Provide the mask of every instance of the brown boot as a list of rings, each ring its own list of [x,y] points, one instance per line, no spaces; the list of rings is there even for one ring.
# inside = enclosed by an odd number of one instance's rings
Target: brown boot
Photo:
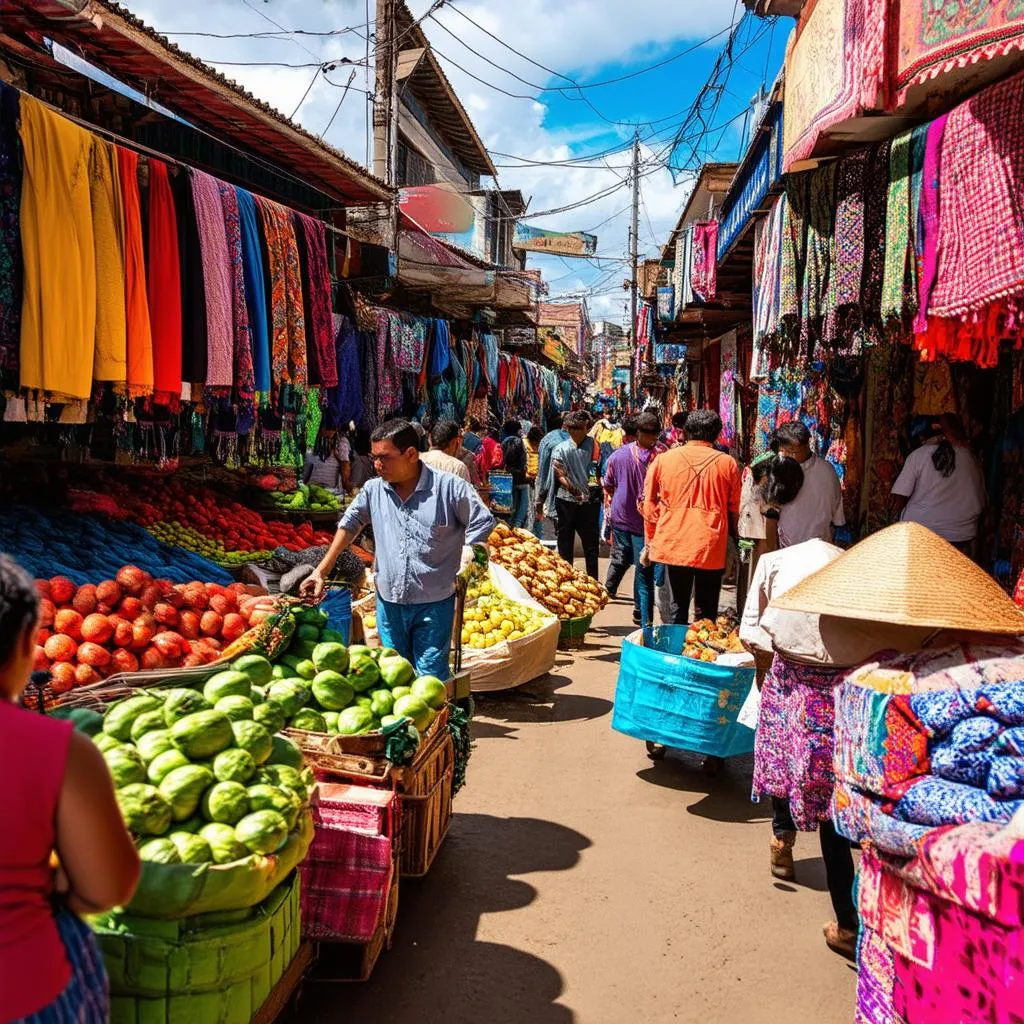
[[[855,961],[858,933],[841,927],[837,922],[831,921],[824,926],[823,931],[826,943],[831,950],[851,961]]]
[[[796,838],[796,832],[786,832],[779,836],[772,836],[770,843],[770,856],[771,874],[776,878],[787,881],[792,881],[795,876],[793,849]]]

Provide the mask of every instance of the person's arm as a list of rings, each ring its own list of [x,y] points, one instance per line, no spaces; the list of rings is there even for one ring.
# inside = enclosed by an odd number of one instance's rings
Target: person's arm
[[[846,523],[843,503],[842,486],[838,476],[833,469],[833,476],[834,478],[833,487],[832,527],[836,528],[845,527]]]
[[[586,496],[580,489],[570,478],[562,463],[556,459],[553,461],[554,473],[559,485],[563,487],[572,494],[582,499]]]
[[[456,477],[457,482],[453,488],[456,504],[456,519],[466,530],[465,543],[473,547],[487,545],[489,538],[496,524],[496,518],[484,504],[471,485],[461,481]]]
[[[610,460],[606,467],[603,483],[603,487],[606,495],[609,500],[614,496],[616,486],[615,473],[615,465],[614,461]]]
[[[658,519],[660,515],[659,496],[661,467],[660,460],[655,459],[650,466],[645,479],[643,515],[645,523],[646,545],[649,546],[655,535]]]
[[[128,903],[133,896],[141,871],[139,856],[125,825],[117,803],[110,773],[102,754],[89,738],[76,730],[70,736],[64,776],[56,814],[56,848],[60,864],[56,885],[58,892],[66,892],[67,906],[78,915],[99,913]]]
[[[912,453],[907,459],[891,490],[891,505],[895,515],[900,519],[916,487],[919,475],[917,463],[916,453]]]
[[[317,601],[322,597],[325,587],[325,579],[333,569],[338,558],[343,551],[347,550],[370,521],[369,496],[369,488],[364,486],[347,510],[341,521],[331,544],[321,561],[301,585],[299,592],[301,597]]]

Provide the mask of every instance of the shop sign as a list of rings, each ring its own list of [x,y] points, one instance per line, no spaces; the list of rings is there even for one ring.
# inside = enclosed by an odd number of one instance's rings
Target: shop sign
[[[597,236],[583,232],[557,232],[534,227],[517,222],[513,242],[513,248],[529,251],[554,253],[561,256],[584,257],[595,255],[597,248]]]
[[[659,322],[669,322],[673,320],[675,315],[674,303],[675,291],[673,284],[668,286],[662,286],[657,288],[657,309]]]

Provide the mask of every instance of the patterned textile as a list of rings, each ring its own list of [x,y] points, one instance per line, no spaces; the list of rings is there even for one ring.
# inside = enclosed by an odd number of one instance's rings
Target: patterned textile
[[[359,342],[354,323],[349,317],[339,314],[332,314],[332,320],[336,335],[335,344],[335,363],[338,368],[339,381],[337,386],[326,391],[328,424],[336,429],[346,430],[349,422],[360,423],[363,416],[363,397],[360,387]]]
[[[17,384],[22,292],[22,258],[19,219],[22,173],[18,139],[19,93],[14,89],[0,82],[0,389],[15,388]]]
[[[830,274],[834,268],[834,230],[835,190],[837,169],[835,164],[829,164],[810,173],[810,191],[807,226],[806,263],[804,272],[801,304],[802,308],[801,340],[809,349],[811,342],[820,336],[823,320],[829,308]]]
[[[918,824],[904,821],[885,812],[881,801],[872,798],[854,787],[848,787],[837,777],[832,814],[834,823],[838,832],[853,842],[874,844],[877,848],[893,855],[909,858],[916,855],[922,842],[934,829]]]
[[[1024,683],[1018,682],[1014,685],[986,684],[978,690],[975,705],[977,710],[993,717],[1006,726],[1024,726]],[[1022,665],[1019,679],[1024,676],[1024,665]]]
[[[1004,730],[997,736],[992,748],[998,753],[1012,755],[1018,757],[1024,757],[1024,727],[1012,727]]]
[[[855,1024],[906,1024],[897,1015],[893,1004],[894,970],[894,954],[879,934],[865,924],[862,919],[857,950],[858,977],[857,982],[857,1002],[855,1014]]]
[[[815,831],[819,822],[828,818],[834,782],[833,760],[834,688],[842,679],[842,671],[821,669],[790,662],[776,654],[762,687],[759,721],[756,735],[753,786],[753,799],[772,796],[789,800],[794,822],[800,831]]]
[[[892,139],[890,154],[890,168],[886,215],[885,250],[881,305],[881,319],[883,324],[903,318],[905,301],[911,218],[910,200],[911,190],[910,165],[911,133],[907,132]]]
[[[232,284],[232,316],[234,395],[242,406],[252,406],[254,401],[255,379],[251,336],[246,297],[242,239],[238,200],[235,188],[227,183],[218,181],[218,188],[222,205]]]
[[[153,340],[154,386],[157,401],[177,407],[180,400],[182,381],[182,300],[176,212],[166,164],[153,158],[149,158],[147,284]]]
[[[766,378],[770,369],[768,342],[780,329],[780,314],[782,255],[781,249],[783,227],[787,222],[788,201],[784,195],[774,204],[770,216],[755,223],[755,264],[753,277],[754,283],[754,334],[751,360],[748,378],[752,381],[760,381]],[[795,302],[795,281],[791,280]]]
[[[252,194],[244,189],[235,187],[240,223],[247,314],[250,327],[255,390],[265,396],[271,391],[270,363],[270,342],[269,338],[266,278],[256,207]]]
[[[389,314],[391,337],[391,347],[396,366],[400,371],[419,374],[423,370],[425,363],[427,332],[429,322],[423,318],[394,314]]]
[[[231,259],[229,254],[218,180],[202,171],[191,170],[192,193],[201,250],[205,299],[207,353],[207,366],[206,385],[218,388],[230,388],[232,384],[233,360],[233,283]]]
[[[833,349],[849,339],[840,338],[841,333],[859,329],[862,325],[860,314],[862,300],[865,253],[865,191],[869,154],[869,150],[861,150],[839,161],[836,182],[836,206],[834,228],[833,268],[829,278],[829,294],[823,329],[823,341]]]
[[[379,422],[377,413],[378,351],[376,333],[361,329],[358,334],[360,377],[363,387],[363,413],[361,424],[365,430],[372,431]]]
[[[1020,801],[1024,796],[1024,759],[1018,756],[1000,757],[989,754],[991,764],[985,783],[988,793],[997,800]]]
[[[693,227],[692,273],[691,281],[695,297],[702,302],[709,302],[715,300],[717,285],[717,251],[718,221],[698,222]]]
[[[940,180],[943,137],[949,114],[939,117],[928,126],[925,138],[919,208],[917,212],[918,240],[916,246],[920,253],[920,269],[917,289],[918,295],[917,309],[913,326],[916,334],[924,333],[927,329],[931,293],[936,280],[938,265],[938,241],[940,217]]]
[[[892,805],[892,814],[901,820],[932,827],[953,824],[964,824],[974,821],[1009,821],[1020,805],[1021,801],[998,801],[989,796],[984,790],[934,777],[928,776],[911,782],[903,796]]]
[[[306,265],[308,266],[310,322],[307,326],[307,333],[311,332],[312,348],[316,356],[321,385],[332,388],[338,384],[338,369],[334,357],[334,339],[331,316],[331,280],[326,248],[326,229],[322,221],[298,212],[295,217],[301,222]]]

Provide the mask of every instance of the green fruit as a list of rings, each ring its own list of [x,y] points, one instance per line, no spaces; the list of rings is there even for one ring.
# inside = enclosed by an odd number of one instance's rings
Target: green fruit
[[[294,674],[294,669],[303,659],[296,655],[289,653],[279,658],[278,660],[281,665],[285,666],[290,670],[288,674],[285,678]]]
[[[164,714],[165,722],[168,728],[172,727],[177,721],[192,714],[210,709],[210,703],[196,690],[184,688],[177,688],[168,691],[167,701],[164,706]]]
[[[372,698],[365,694],[356,696],[352,702],[354,706],[365,708],[372,711]]]
[[[389,689],[399,686],[409,686],[415,677],[415,669],[411,662],[398,655],[379,659],[378,668],[382,682]]]
[[[160,698],[147,694],[144,694],[128,698],[113,705],[107,712],[104,718],[103,730],[124,743],[130,739],[132,725],[140,715],[157,709],[163,706],[163,702]]]
[[[383,647],[381,648],[371,649],[371,653],[375,660],[379,662],[383,659],[401,657],[398,651],[389,647]]]
[[[347,648],[348,654],[350,659],[354,657],[361,656],[371,657],[373,653],[373,649],[364,645],[351,645]]]
[[[422,676],[415,680],[411,688],[412,695],[419,697],[432,709],[439,710],[443,707],[448,698],[447,687],[437,676]]]
[[[234,671],[244,673],[249,679],[251,684],[258,685],[265,685],[271,681],[273,667],[267,658],[257,654],[247,654],[238,659],[231,665]]]
[[[220,699],[216,704],[215,709],[223,712],[231,721],[250,720],[254,718],[254,705],[252,700],[248,697],[240,695],[230,695]]]
[[[203,690],[203,696],[211,705],[215,705],[217,701],[226,696],[250,696],[252,683],[248,675],[240,671],[226,670],[216,674],[207,681]]]
[[[429,725],[432,720],[431,710],[425,702],[420,697],[410,694],[399,698],[394,702],[393,713],[396,715],[410,718],[414,723],[419,731],[423,732]]]
[[[215,781],[213,772],[205,766],[190,764],[176,768],[165,775],[158,787],[160,792],[171,805],[174,821],[185,821],[196,812],[203,794]]]
[[[106,732],[101,732],[92,738],[94,743],[102,753],[122,745],[120,740]]]
[[[152,835],[161,835],[167,831],[172,819],[172,809],[169,803],[155,787],[142,783],[129,785],[117,791],[116,795],[127,829],[138,836]]]
[[[171,772],[179,768],[190,765],[190,761],[182,752],[176,749],[172,749],[158,755],[149,764],[147,770],[147,778],[151,784],[158,785]]]
[[[283,816],[289,829],[294,828],[302,806],[301,798],[293,791],[266,784],[256,784],[247,790],[252,811],[267,810],[273,810]]]
[[[204,826],[199,834],[208,844],[211,850],[213,861],[218,864],[230,863],[249,856],[249,850],[236,838],[235,831],[232,827],[221,823],[211,823]]]
[[[267,764],[278,765],[286,765],[300,770],[304,763],[301,750],[293,741],[282,735],[275,735],[272,739],[272,754],[267,760]]]
[[[354,696],[354,689],[344,676],[332,670],[325,670],[318,673],[312,682],[312,693],[317,702],[326,709],[334,711],[340,711],[350,703]]]
[[[254,710],[254,720],[265,727],[269,733],[275,733],[284,728],[288,717],[284,709],[280,703],[273,699],[269,699],[264,703],[256,706]]]
[[[402,721],[402,718],[393,714],[386,714],[381,717],[380,722],[382,729],[385,729],[398,722]]]
[[[114,782],[115,788],[119,789],[128,785],[146,782],[146,768],[141,756],[134,747],[121,745],[103,753],[104,757]]]
[[[138,715],[131,727],[131,740],[135,742],[144,735],[149,732],[165,729],[165,725],[162,710],[155,710]]]
[[[241,783],[228,781],[215,783],[203,796],[201,806],[203,817],[209,821],[233,825],[246,815],[249,810],[248,798],[245,787]]]
[[[256,762],[248,751],[238,748],[229,748],[216,755],[213,761],[213,774],[219,782],[232,782],[246,783],[256,771]]]
[[[335,733],[337,730],[338,712],[334,711],[323,711],[323,717],[329,733]]]
[[[400,686],[392,689],[392,696],[396,701],[400,698],[412,694],[411,687],[407,686]]]
[[[331,671],[344,675],[347,670],[349,662],[349,653],[341,643],[329,642],[319,642],[313,650],[312,660],[318,672]]]
[[[272,734],[261,723],[254,721],[239,721],[232,723],[232,728],[235,744],[240,749],[249,753],[256,765],[262,764],[270,757],[273,750]],[[265,707],[270,705],[259,705]]]
[[[301,772],[287,765],[268,765],[256,773],[255,783],[269,785],[292,791],[305,803],[308,797],[310,787],[305,781]]]
[[[268,699],[278,702],[285,712],[288,718],[293,717],[298,710],[307,703],[310,697],[310,690],[301,679],[295,677],[277,681],[271,684],[267,691]]]
[[[174,745],[192,760],[200,760],[210,758],[233,743],[232,721],[222,711],[210,710],[199,712],[178,720],[171,729],[171,738]]]
[[[202,836],[184,831],[175,831],[170,834],[169,839],[174,845],[182,863],[191,864],[207,863],[212,861],[213,855],[209,844]]]
[[[295,637],[300,641],[314,641],[318,642],[320,637],[320,630],[319,625],[303,623],[297,627]]]
[[[274,664],[272,672],[272,680],[284,679],[292,675],[293,669],[289,666],[282,663],[280,664]]]
[[[370,710],[375,716],[380,717],[390,714],[392,710],[395,698],[389,689],[379,689],[371,691],[370,696],[371,701]]]
[[[344,646],[346,641],[343,635],[339,631],[328,628],[321,630],[320,639],[321,644],[330,643],[336,643]]]
[[[261,686],[257,686],[253,685],[251,692],[251,700],[255,706],[261,704],[266,700],[265,688]]]
[[[295,716],[289,725],[293,728],[312,732],[325,733],[327,730],[327,725],[323,715],[319,712],[311,708],[302,708]]]
[[[373,717],[371,710],[357,705],[347,708],[338,714],[337,729],[339,735],[355,735],[368,729]]]
[[[103,726],[103,715],[90,708],[75,708],[71,709],[57,709],[50,713],[52,717],[72,722],[76,730],[90,737],[94,737],[101,733]]]
[[[175,825],[175,833],[199,833],[207,823],[200,815],[194,815],[188,819]]]
[[[262,810],[251,813],[239,821],[235,828],[235,833],[238,840],[254,853],[267,855],[276,852],[286,841],[288,834],[287,822],[282,815],[272,810]]]
[[[140,860],[163,864],[172,864],[181,863],[181,858],[177,846],[168,838],[150,839],[139,848]]]
[[[168,729],[160,729],[145,733],[136,742],[136,747],[144,762],[149,765],[158,755],[167,751],[173,749],[170,733]]]
[[[347,676],[357,694],[376,687],[381,679],[377,664],[372,657],[365,655],[357,655],[350,658]]]
[[[300,678],[307,681],[312,680],[317,673],[316,667],[312,660],[306,659],[298,663],[295,667],[295,675]]]

